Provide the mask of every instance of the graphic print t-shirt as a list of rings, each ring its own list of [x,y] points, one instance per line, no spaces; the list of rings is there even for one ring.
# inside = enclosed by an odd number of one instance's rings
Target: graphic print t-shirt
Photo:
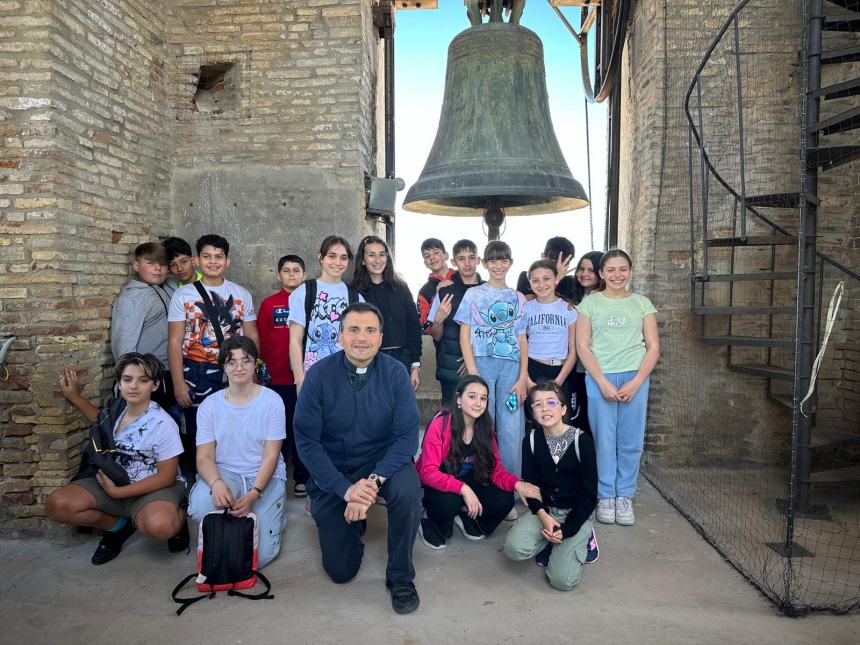
[[[618,299],[609,298],[599,291],[588,296],[578,306],[579,314],[591,318],[591,349],[604,373],[614,373],[638,370],[646,351],[643,330],[643,320],[645,316],[656,313],[656,309],[647,297],[637,294],[631,294],[627,297]]]
[[[218,343],[213,324],[220,325],[224,338],[243,334],[242,323],[255,321],[257,317],[253,305],[251,294],[244,288],[226,279],[221,286],[215,287],[202,285],[209,295],[217,315],[217,321],[210,321],[205,313],[205,308],[200,295],[193,284],[185,285],[176,291],[171,300],[168,318],[169,322],[185,322],[185,332],[182,347],[183,356],[193,361],[217,364],[218,350]]]
[[[569,306],[567,302],[559,298],[548,304],[541,304],[536,300],[528,301],[525,307],[526,331],[528,339],[528,354],[530,358],[545,360],[566,358],[569,350],[569,328],[576,323],[577,313],[575,309]]]
[[[156,403],[150,402],[149,406],[144,414],[118,433],[115,432],[128,410],[118,419],[114,428],[116,451],[113,456],[114,460],[127,471],[131,484],[157,473],[157,463],[179,455],[183,452],[178,427],[171,417]],[[182,476],[177,468],[177,479],[181,480]]]
[[[261,304],[258,312],[257,325],[260,341],[260,357],[267,364],[271,377],[273,385],[289,385],[294,383],[294,379],[291,369],[289,358],[289,343],[290,339],[289,326],[289,298],[291,293],[283,289],[264,299]]]
[[[491,357],[515,361],[519,361],[519,350],[516,337],[525,333],[526,329],[524,314],[526,300],[522,294],[509,288],[498,289],[485,282],[466,291],[454,317],[455,322],[471,325],[471,347],[475,357]]]
[[[306,285],[302,283],[289,297],[289,322],[298,324],[307,329],[308,335],[303,364],[305,372],[319,360],[342,349],[339,340],[341,314],[348,305],[348,289],[345,283],[329,283],[316,280],[316,296],[311,311],[310,320],[306,321],[305,301]],[[365,301],[360,295],[358,301]]]

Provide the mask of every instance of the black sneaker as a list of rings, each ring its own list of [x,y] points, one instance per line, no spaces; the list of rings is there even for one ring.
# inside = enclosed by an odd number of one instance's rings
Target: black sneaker
[[[187,519],[186,518],[180,531],[174,536],[167,540],[167,544],[169,552],[174,553],[179,553],[185,551],[187,554],[190,550],[190,537]]]
[[[302,483],[296,482],[293,487],[293,494],[295,498],[303,498],[307,496],[306,484]]]
[[[386,589],[390,592],[391,596],[392,606],[395,612],[399,614],[406,614],[414,612],[418,607],[420,603],[420,599],[417,593],[414,583],[410,582],[405,582],[392,584],[386,580]]]
[[[440,550],[446,548],[446,539],[431,521],[426,518],[422,518],[418,528],[418,533],[422,542],[428,547],[435,550]]]
[[[599,549],[597,541],[595,532],[592,530],[591,536],[588,542],[587,547],[587,555],[585,563],[589,564],[593,563],[597,561],[599,557]]]
[[[112,560],[118,556],[124,543],[136,530],[130,519],[123,528],[116,532],[110,531],[104,531],[99,544],[91,559],[92,565],[102,565]]]
[[[461,513],[454,517],[454,523],[460,530],[464,537],[470,540],[483,540],[486,536],[481,530],[476,520],[475,520],[464,513]]]
[[[535,556],[535,563],[537,567],[543,568],[547,567],[549,562],[553,546],[553,543],[548,543],[544,549]]]

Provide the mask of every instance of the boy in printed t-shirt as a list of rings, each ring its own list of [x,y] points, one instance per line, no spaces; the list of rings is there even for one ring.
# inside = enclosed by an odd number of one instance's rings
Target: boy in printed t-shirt
[[[294,484],[293,489],[295,497],[305,497],[308,472],[296,451],[293,429],[293,417],[296,401],[296,387],[290,364],[289,349],[290,341],[289,318],[289,295],[305,280],[305,264],[303,259],[296,255],[286,255],[279,259],[277,270],[282,289],[264,299],[258,312],[257,325],[260,338],[260,356],[268,367],[271,378],[270,388],[279,394],[284,404],[286,415],[286,432],[287,440],[283,442],[281,451],[286,465],[289,460],[289,454],[292,453]]]
[[[219,235],[203,235],[195,244],[203,279],[180,287],[171,300],[168,318],[168,359],[177,403],[184,408],[185,432],[182,436],[185,452],[181,466],[191,482],[196,471],[196,407],[209,395],[223,388],[223,373],[218,365],[219,335],[223,340],[235,335],[246,335],[259,346],[256,317],[251,295],[246,289],[224,278],[225,273],[230,264],[228,241]]]

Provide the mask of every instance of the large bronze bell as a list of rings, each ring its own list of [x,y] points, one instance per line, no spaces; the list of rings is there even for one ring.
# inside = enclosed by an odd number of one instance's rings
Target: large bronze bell
[[[457,35],[449,46],[444,99],[435,141],[420,177],[408,192],[403,207],[409,211],[458,216],[484,215],[490,231],[490,239],[498,238],[498,228],[505,215],[543,214],[577,209],[588,205],[588,198],[579,182],[574,179],[562,154],[551,123],[546,86],[542,43],[535,33],[518,25],[504,22],[490,22],[471,27]]]

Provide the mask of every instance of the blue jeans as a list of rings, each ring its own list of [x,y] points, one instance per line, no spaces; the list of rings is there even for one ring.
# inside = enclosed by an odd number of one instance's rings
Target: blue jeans
[[[595,444],[598,470],[598,499],[621,497],[632,498],[637,490],[637,480],[645,432],[647,404],[650,378],[645,381],[629,403],[610,402],[604,399],[596,382],[590,375],[586,375],[586,385],[588,400],[588,416]],[[615,387],[619,387],[634,377],[637,371],[628,371],[604,375]]]
[[[257,516],[258,540],[258,566],[260,570],[279,554],[281,542],[281,535],[286,523],[284,512],[285,494],[285,481],[272,477],[263,492],[263,496],[252,505],[251,512]],[[217,510],[211,501],[211,490],[204,480],[199,476],[189,495],[188,515],[200,522],[205,514]],[[219,467],[219,476],[229,488],[235,499],[244,495],[253,487],[255,477],[246,477]]]
[[[522,463],[522,443],[524,435],[524,414],[522,404],[512,414],[505,404],[519,376],[519,362],[490,357],[476,357],[475,360],[479,375],[487,382],[489,389],[488,409],[494,420],[500,456],[504,467],[509,472],[520,478]]]

